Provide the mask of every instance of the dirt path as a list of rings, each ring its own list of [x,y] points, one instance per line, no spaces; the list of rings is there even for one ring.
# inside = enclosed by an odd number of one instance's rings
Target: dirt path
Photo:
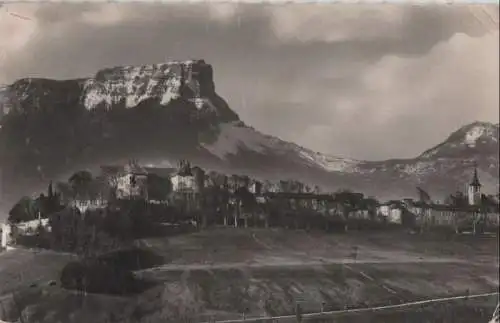
[[[415,258],[417,259],[395,260],[391,259],[383,260],[366,260],[344,259],[326,259],[307,261],[275,261],[271,260],[268,264],[263,261],[253,261],[234,263],[225,263],[213,264],[209,263],[199,264],[169,264],[146,269],[142,272],[153,271],[175,271],[198,270],[228,269],[261,268],[299,267],[297,268],[341,264],[408,264],[431,263],[466,263],[465,261],[455,259],[437,258],[421,259]]]

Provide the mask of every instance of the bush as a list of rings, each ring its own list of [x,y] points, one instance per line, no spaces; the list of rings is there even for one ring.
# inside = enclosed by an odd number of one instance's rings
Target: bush
[[[132,271],[115,266],[102,261],[92,260],[93,261],[69,262],[62,270],[60,276],[60,281],[63,288],[85,292],[92,293],[113,294],[118,295],[131,294],[143,291],[149,284],[136,278]]]
[[[28,235],[18,235],[15,240],[16,244],[29,248],[31,248],[50,249],[51,247],[50,238],[46,236]]]

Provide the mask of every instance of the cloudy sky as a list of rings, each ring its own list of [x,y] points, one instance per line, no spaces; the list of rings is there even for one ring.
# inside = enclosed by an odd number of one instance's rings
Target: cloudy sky
[[[498,5],[452,6],[366,5],[259,5],[201,4],[197,5],[123,4],[104,4],[4,4],[0,11],[0,83],[10,83],[19,78],[31,76],[54,78],[73,78],[93,75],[100,68],[121,65],[136,65],[161,62],[167,59],[203,58],[214,66],[217,92],[224,97],[245,122],[262,131],[325,153],[363,159],[379,159],[414,156],[443,140],[449,133],[462,125],[477,120],[499,122],[499,48]]]

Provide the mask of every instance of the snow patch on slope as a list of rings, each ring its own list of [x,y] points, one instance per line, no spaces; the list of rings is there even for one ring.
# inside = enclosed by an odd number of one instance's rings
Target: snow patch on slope
[[[298,152],[302,157],[309,160],[324,169],[331,172],[357,172],[361,170],[357,167],[361,162],[356,160],[345,158],[343,158],[326,155],[316,152],[317,153],[301,148],[302,150]]]
[[[241,123],[227,123],[219,125],[219,135],[216,141],[210,144],[203,143],[200,145],[212,154],[222,159],[226,159],[230,155],[236,155],[241,148],[245,148],[258,153],[264,153],[271,151],[276,154],[284,155],[291,153],[304,160],[305,163],[314,165],[330,172],[355,172],[359,171],[357,166],[360,162],[355,160],[335,157],[321,154],[309,150],[292,143],[285,142],[275,137],[265,135]]]
[[[411,164],[407,164],[403,165],[401,171],[407,174],[412,175],[423,175],[430,172],[435,171],[435,162],[425,161],[418,161],[416,162]]]
[[[476,126],[472,128],[465,134],[465,144],[470,147],[475,147],[476,143],[476,142],[486,131],[485,127],[480,126]]]
[[[266,136],[248,127],[235,124],[236,123],[227,123],[219,125],[219,135],[216,141],[211,144],[202,144],[202,146],[214,155],[224,160],[229,155],[236,155],[241,147],[245,147],[253,151],[261,153],[265,151],[268,148],[272,148],[273,144]]]

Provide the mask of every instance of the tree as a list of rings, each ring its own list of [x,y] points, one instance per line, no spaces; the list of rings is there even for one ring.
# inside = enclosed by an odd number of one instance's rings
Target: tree
[[[474,231],[476,225],[478,224],[482,225],[481,230],[485,230],[488,225],[488,213],[492,211],[495,212],[499,209],[499,205],[494,195],[481,194],[481,196],[478,213],[476,214],[476,218],[474,224]]]
[[[12,223],[17,223],[34,220],[38,218],[38,214],[40,210],[39,206],[36,200],[32,198],[28,197],[22,197],[14,206],[9,212],[9,216],[8,221]]]
[[[372,197],[368,197],[363,199],[362,203],[364,207],[368,212],[368,214],[371,220],[374,220],[376,216],[377,210],[377,206],[378,208],[379,204],[378,200]]]
[[[470,206],[466,195],[460,191],[458,191],[454,194],[452,194],[447,198],[447,202],[456,213],[454,219],[454,224],[455,232],[458,233],[460,232],[460,226],[464,219],[467,219],[467,214],[468,214],[467,210]],[[478,218],[476,214],[474,214],[472,222],[473,226],[473,230],[475,231],[476,222]]]
[[[224,190],[222,187],[216,186],[211,186],[213,185],[206,187],[205,186],[203,195],[204,197],[203,202],[203,206],[208,209],[207,210],[215,212],[216,211],[222,208],[224,201]]]
[[[467,196],[463,193],[459,191],[456,192],[456,193],[449,196],[448,201],[452,207],[460,208],[467,207],[468,205],[468,201]]]
[[[77,171],[68,179],[68,183],[69,183],[72,190],[73,196],[74,197],[81,195],[89,195],[91,188],[91,183],[93,182],[93,178],[92,174],[88,171]]]
[[[67,208],[59,212],[53,214],[49,217],[51,245],[53,249],[67,251],[76,253],[84,258],[94,258],[98,255],[114,249],[121,243],[132,239],[131,231],[142,229],[136,225],[133,225],[127,215],[119,216],[121,214],[103,214],[101,210],[87,211],[83,218],[77,208]]]
[[[334,194],[334,200],[341,206],[343,218],[345,222],[345,230],[348,231],[348,222],[350,214],[361,207],[364,197],[362,193],[355,193],[348,190],[342,190]]]
[[[247,187],[241,187],[236,190],[235,194],[236,198],[240,201],[243,208],[250,209],[254,207],[256,203],[256,200],[254,195],[249,191]]]
[[[172,191],[172,184],[169,178],[164,178],[156,174],[148,174],[147,184],[148,186],[148,196],[150,199],[162,201],[168,197]]]
[[[49,183],[48,190],[48,195],[43,194],[42,192],[39,196],[35,201],[38,206],[41,217],[46,218],[49,214],[60,211],[62,209],[60,193],[55,193],[52,186],[52,182]]]
[[[35,200],[36,205],[37,203],[39,213],[42,218],[46,216],[44,215],[50,214],[51,202],[48,197],[49,196],[45,196],[42,192]]]
[[[279,183],[279,191],[282,192],[287,193],[291,191],[292,185],[290,180],[280,180]]]
[[[295,181],[291,181],[291,188],[292,192],[301,193],[303,193],[304,192],[305,184],[299,181],[293,180]]]
[[[77,208],[67,208],[58,212],[54,213],[49,216],[49,224],[51,228],[51,244],[52,248],[57,250],[72,251],[76,250],[77,232],[77,223],[80,213]]]
[[[54,198],[55,194],[54,196],[52,181],[50,181],[48,188],[48,198],[50,199]]]
[[[227,225],[227,218],[225,218],[226,214],[224,212],[223,203],[224,205],[223,199],[224,191],[221,187],[213,185],[209,185],[203,189],[202,199],[201,203],[203,211],[202,225],[205,226],[207,221],[207,215],[211,216],[212,218],[216,217],[223,212],[224,220],[224,224]]]
[[[72,189],[69,183],[65,182],[58,182],[55,184],[56,188],[57,193],[58,191],[59,198],[62,203],[66,203],[73,195]]]

